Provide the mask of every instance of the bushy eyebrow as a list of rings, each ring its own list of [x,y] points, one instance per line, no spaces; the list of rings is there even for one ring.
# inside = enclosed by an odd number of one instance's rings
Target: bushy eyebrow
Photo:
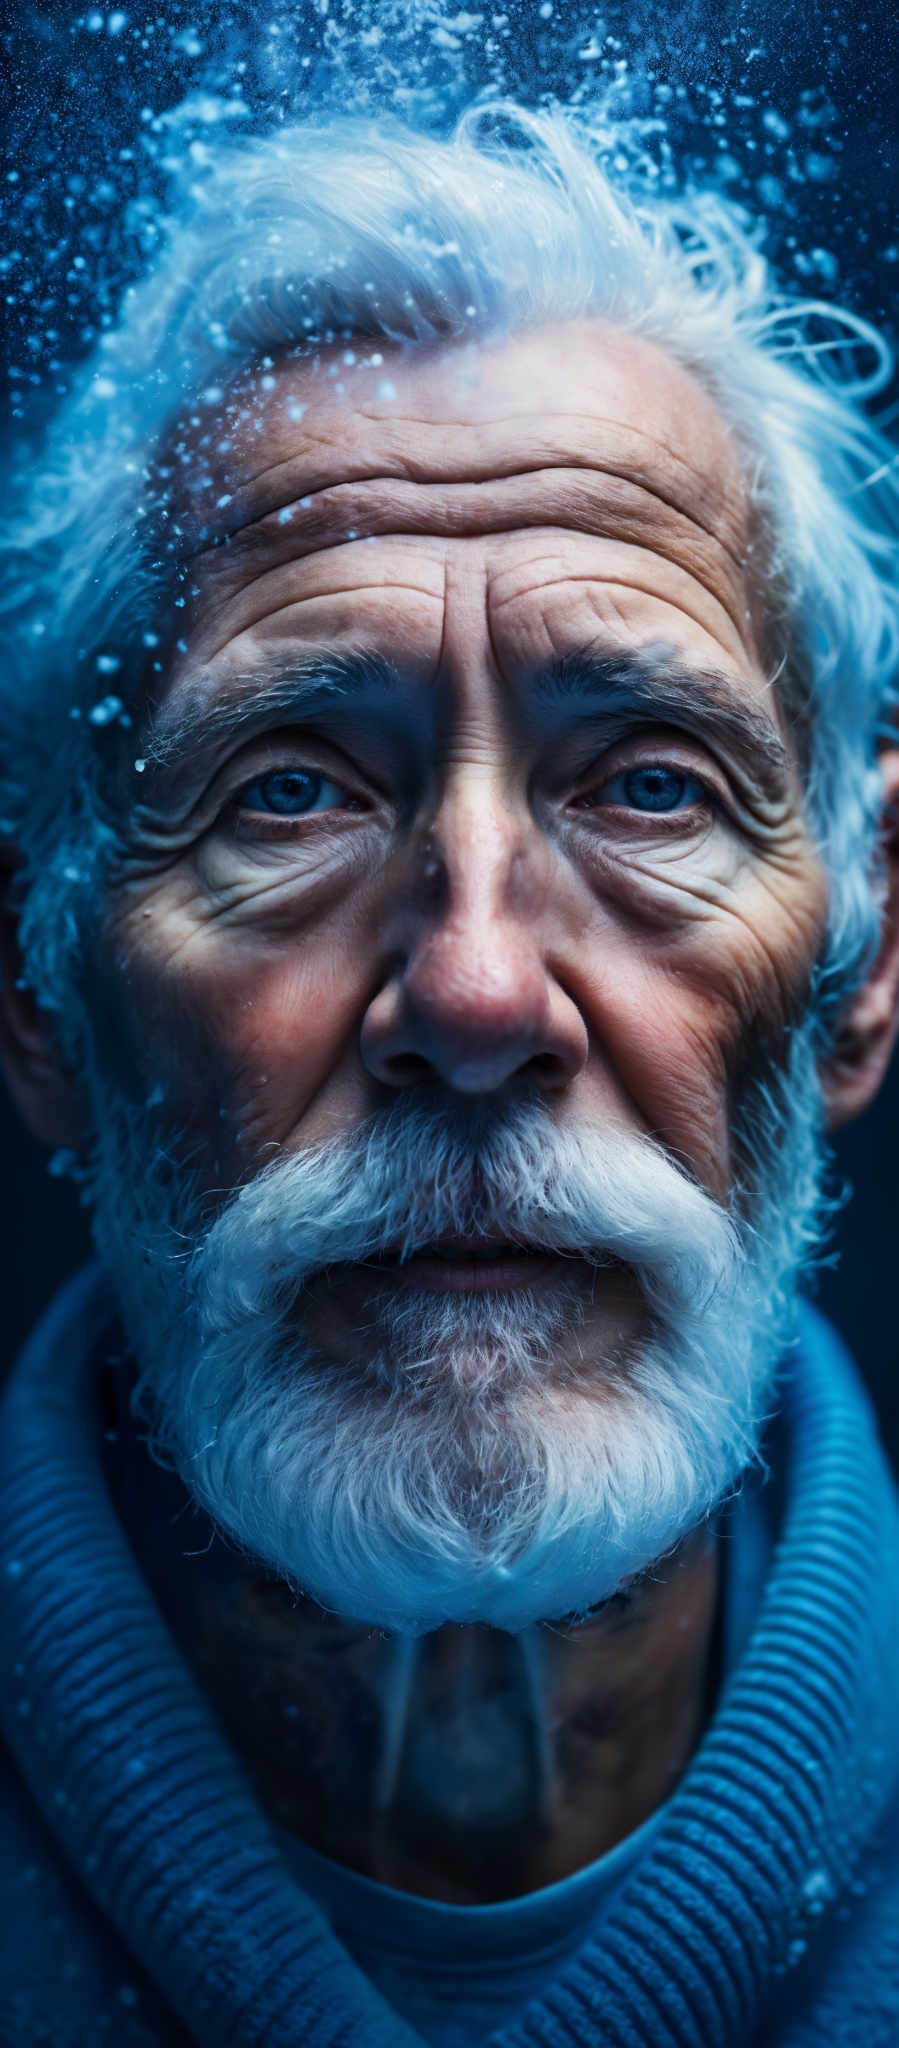
[[[550,714],[575,710],[580,721],[610,723],[637,714],[684,728],[710,744],[717,743],[744,766],[763,796],[777,801],[795,777],[795,766],[789,750],[764,704],[749,701],[725,672],[691,664],[665,648],[601,651],[589,646],[556,660],[535,679],[530,692],[535,705]]]
[[[156,768],[176,767],[214,749],[223,740],[246,738],[278,719],[307,718],[342,701],[365,694],[394,695],[403,687],[396,671],[384,657],[374,652],[351,652],[294,657],[272,656],[246,673],[233,676],[212,702],[194,702],[173,713],[164,705],[152,717],[141,741],[147,764]]]

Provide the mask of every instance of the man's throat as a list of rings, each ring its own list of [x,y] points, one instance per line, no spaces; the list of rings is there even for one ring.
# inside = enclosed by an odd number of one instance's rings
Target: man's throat
[[[231,1646],[223,1643],[202,1674],[272,1818],[317,1850],[386,1885],[450,1903],[487,1903],[536,1891],[593,1862],[648,1818],[674,1788],[701,1735],[713,1697],[717,1558],[703,1542],[700,1556],[665,1564],[670,1576],[609,1603],[595,1619],[579,1626],[536,1626],[515,1636],[478,1625],[444,1627],[418,1640],[342,1634],[339,1624],[294,1610],[296,1656],[272,1656],[262,1664],[253,1689],[225,1677]],[[271,1586],[263,1603],[272,1619]]]
[[[484,1903],[536,1891],[594,1861],[644,1821],[673,1790],[700,1738],[715,1694],[719,1570],[717,1546],[705,1525],[624,1594],[613,1597],[589,1620],[538,1624],[516,1635],[481,1624],[448,1624],[418,1639],[385,1635],[328,1615],[216,1538],[199,1510],[188,1509],[180,1480],[151,1461],[118,1408],[103,1450],[116,1506],[175,1637],[272,1819],[318,1851],[382,1883],[450,1903]]]
[[[383,1883],[452,1898],[505,1896],[513,1886],[523,1842],[542,1843],[551,1830],[555,1803],[553,1743],[548,1725],[546,1676],[540,1630],[531,1629],[516,1637],[483,1627],[445,1628],[418,1640],[395,1639],[385,1661],[382,1696],[382,1744],[373,1802],[373,1870]],[[439,1871],[434,1868],[434,1844],[441,1844]]]
[[[332,1762],[327,1785],[258,1779],[261,1795],[282,1824],[323,1852],[384,1884],[450,1903],[487,1903],[536,1891],[593,1862],[643,1822],[672,1792],[702,1734],[714,1695],[718,1563],[704,1533],[665,1567],[667,1576],[610,1602],[592,1621],[579,1625],[540,1625],[515,1635],[477,1625],[448,1625],[419,1640],[371,1638],[352,1660],[365,1683],[354,1710],[347,1696],[341,1716],[346,1775]],[[305,1731],[307,1756],[315,1751],[320,1719],[308,1690],[293,1725]],[[321,1668],[314,1690],[319,1702],[329,1694],[327,1670]]]

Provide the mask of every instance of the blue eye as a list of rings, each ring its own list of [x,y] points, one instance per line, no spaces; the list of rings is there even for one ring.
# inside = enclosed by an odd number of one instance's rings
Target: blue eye
[[[315,769],[297,769],[272,770],[238,792],[238,801],[242,809],[284,816],[297,816],[344,806],[350,801],[347,791],[330,778]]]
[[[707,799],[708,791],[699,778],[683,770],[658,764],[648,764],[644,767],[627,770],[607,781],[598,793],[598,801],[626,806],[643,812],[658,813],[676,811]]]

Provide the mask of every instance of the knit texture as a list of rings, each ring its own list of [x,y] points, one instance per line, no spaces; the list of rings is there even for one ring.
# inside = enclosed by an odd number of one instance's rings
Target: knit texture
[[[413,2048],[418,2038],[363,1977],[281,1859],[274,1836],[139,1572],[101,1476],[95,1359],[111,1309],[100,1274],[92,1268],[65,1289],[31,1340],[5,1392],[0,1429],[0,1567],[5,1589],[0,1716],[23,1783],[9,1787],[10,1822],[0,1850],[0,1899],[15,1935],[0,1996],[0,2040],[83,2048],[98,2038],[164,2048]],[[783,1526],[755,1631],[653,1845],[593,1938],[516,2024],[490,2037],[497,2048],[831,2048],[895,2048],[899,2038],[899,1515],[868,1406],[843,1348],[811,1310],[784,1385],[787,1467]],[[28,1932],[50,1890],[56,1927]],[[39,1939],[57,1974],[34,1962]]]

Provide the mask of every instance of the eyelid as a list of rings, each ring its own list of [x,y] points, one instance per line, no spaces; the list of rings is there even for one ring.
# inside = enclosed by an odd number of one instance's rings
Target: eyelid
[[[575,779],[574,797],[601,788],[621,775],[649,767],[661,767],[700,783],[710,801],[725,805],[729,794],[725,784],[724,769],[702,749],[702,763],[698,766],[695,758],[700,749],[698,743],[674,737],[669,732],[656,738],[648,734],[634,734],[617,738],[603,753],[593,758]],[[693,760],[687,760],[678,756],[678,749],[693,753]]]
[[[338,746],[314,732],[281,730],[277,732],[257,735],[249,742],[244,756],[235,755],[221,768],[209,793],[209,800],[218,816],[235,806],[242,792],[267,775],[280,772],[308,771],[339,784],[350,796],[384,797],[374,775],[350,762]]]

